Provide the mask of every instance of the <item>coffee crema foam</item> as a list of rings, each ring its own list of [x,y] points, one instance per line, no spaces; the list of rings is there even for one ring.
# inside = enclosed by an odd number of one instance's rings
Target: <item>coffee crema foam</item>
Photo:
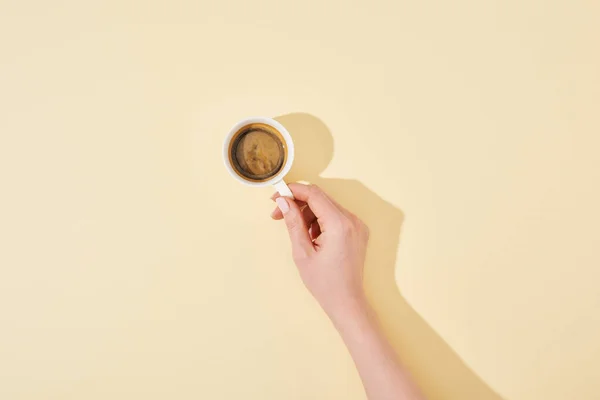
[[[241,129],[237,136],[232,142],[230,149],[230,155],[233,165],[236,170],[242,177],[255,181],[266,180],[278,173],[281,169],[284,163],[286,155],[284,145],[279,133],[269,126],[262,124],[252,124]]]

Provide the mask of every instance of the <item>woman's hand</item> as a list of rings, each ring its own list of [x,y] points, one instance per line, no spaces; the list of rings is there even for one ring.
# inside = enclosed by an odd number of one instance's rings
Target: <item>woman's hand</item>
[[[293,258],[305,285],[330,317],[335,318],[352,308],[366,306],[363,288],[363,271],[369,231],[366,225],[359,219],[332,199],[317,186],[293,183],[289,185],[297,201],[275,195],[272,197],[277,203],[278,208],[273,211],[272,218],[278,220],[283,218],[287,226],[292,245]]]
[[[289,184],[290,188],[297,201],[273,195],[278,207],[272,214],[273,219],[285,219],[292,245],[293,257],[304,283],[332,320],[354,360],[370,400],[425,400],[399,362],[394,351],[378,326],[375,315],[368,305],[364,294],[362,281],[366,250],[369,235],[367,226],[351,213],[339,205],[319,188],[313,185]]]

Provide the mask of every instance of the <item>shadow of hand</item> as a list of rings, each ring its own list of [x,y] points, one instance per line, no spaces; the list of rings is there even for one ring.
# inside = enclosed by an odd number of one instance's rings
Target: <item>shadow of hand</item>
[[[324,170],[333,157],[333,138],[326,125],[316,117],[303,113],[294,113],[275,118],[287,128],[293,138],[296,151],[295,163],[289,175],[290,180],[302,180],[317,184],[343,205],[362,219],[370,227],[371,235],[365,268],[365,288],[368,297],[379,317],[383,330],[402,361],[410,371],[428,399],[454,399],[501,400],[500,396],[488,387],[459,357],[444,341],[415,311],[400,294],[395,279],[396,255],[399,244],[401,227],[404,217],[402,211],[380,197],[359,181],[320,177],[320,173]]]

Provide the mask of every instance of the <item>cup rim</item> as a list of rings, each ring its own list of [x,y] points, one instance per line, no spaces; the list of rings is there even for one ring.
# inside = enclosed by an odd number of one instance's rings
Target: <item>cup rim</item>
[[[290,170],[294,159],[294,145],[290,134],[284,126],[273,118],[265,117],[249,117],[241,120],[232,127],[226,137],[223,143],[223,160],[226,168],[231,176],[240,182],[246,185],[256,187],[263,187],[270,186],[282,180]],[[279,172],[268,180],[261,182],[254,182],[246,180],[239,176],[234,170],[229,160],[229,144],[234,135],[244,126],[252,123],[261,123],[272,126],[283,136],[287,149],[287,159],[285,164]]]

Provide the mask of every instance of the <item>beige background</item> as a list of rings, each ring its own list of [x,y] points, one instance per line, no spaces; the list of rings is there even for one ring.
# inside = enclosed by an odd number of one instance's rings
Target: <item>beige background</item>
[[[367,289],[390,338],[430,399],[600,399],[600,208],[600,117],[600,56],[598,50],[600,3],[591,0],[561,1],[240,1],[0,1],[0,399],[365,399],[357,374],[336,333],[300,283],[293,266],[283,225],[269,220],[271,191],[243,187],[228,176],[219,157],[222,138],[235,121],[250,115],[277,116],[290,130],[299,147],[293,178],[317,182],[369,222],[374,232],[367,268]]]

